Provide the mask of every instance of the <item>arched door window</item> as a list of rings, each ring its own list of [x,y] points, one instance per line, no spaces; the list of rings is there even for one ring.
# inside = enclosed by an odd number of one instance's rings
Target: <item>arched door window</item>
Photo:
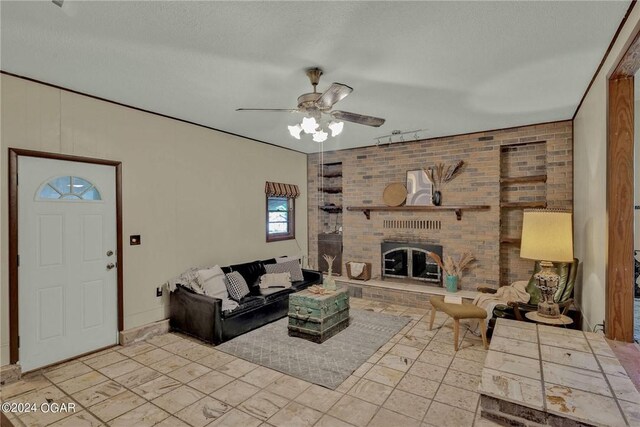
[[[61,176],[53,179],[41,186],[37,195],[38,200],[77,200],[94,201],[101,200],[101,196],[99,190],[90,182],[82,178],[73,176]]]

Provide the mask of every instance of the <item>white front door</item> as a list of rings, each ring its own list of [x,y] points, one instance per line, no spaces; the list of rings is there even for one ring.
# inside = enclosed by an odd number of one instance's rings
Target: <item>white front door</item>
[[[117,343],[118,326],[117,321],[116,211],[115,166],[110,166],[23,156],[18,157],[18,242],[19,264],[18,278],[19,300],[19,359],[23,372],[34,369]]]

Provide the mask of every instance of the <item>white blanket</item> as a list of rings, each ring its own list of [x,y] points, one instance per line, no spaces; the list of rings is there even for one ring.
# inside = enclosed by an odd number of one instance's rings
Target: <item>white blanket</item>
[[[505,305],[509,302],[516,302],[525,303],[529,302],[530,294],[526,292],[527,281],[517,281],[509,286],[500,287],[495,294],[480,293],[474,300],[472,303],[486,310],[487,314],[486,323],[490,320],[493,315],[494,308],[498,305]],[[478,335],[480,334],[479,327],[479,322],[476,320],[471,320],[468,324],[470,330],[473,334]]]
[[[198,271],[212,269],[219,266],[205,266],[203,267],[192,267],[180,275],[167,281],[166,285],[170,292],[174,292],[178,284],[179,284],[188,288],[199,294],[206,294],[204,290],[198,282]],[[228,293],[225,291],[218,295],[209,295],[222,299],[222,311],[231,311],[238,307],[238,303],[232,300],[228,297]]]
[[[361,275],[367,265],[364,263],[354,262],[350,262],[350,268],[351,274],[353,277],[357,277]]]

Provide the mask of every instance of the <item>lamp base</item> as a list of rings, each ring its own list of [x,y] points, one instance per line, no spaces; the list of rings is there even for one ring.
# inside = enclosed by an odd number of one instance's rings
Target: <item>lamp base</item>
[[[541,270],[533,276],[537,281],[537,287],[541,290],[542,300],[539,302],[537,311],[540,316],[550,318],[560,318],[561,315],[558,304],[554,302],[554,297],[559,281],[559,276],[554,269],[553,263],[546,261],[540,261]]]
[[[538,308],[537,312],[539,316],[550,318],[560,318],[561,316],[560,310],[558,304],[553,302],[542,301],[538,304]]]

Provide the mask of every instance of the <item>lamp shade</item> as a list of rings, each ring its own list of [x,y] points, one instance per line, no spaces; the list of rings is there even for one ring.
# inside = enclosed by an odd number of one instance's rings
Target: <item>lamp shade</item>
[[[521,240],[520,257],[535,260],[557,262],[573,262],[573,257],[572,216],[571,212],[555,210],[525,210],[523,217],[522,236]]]

